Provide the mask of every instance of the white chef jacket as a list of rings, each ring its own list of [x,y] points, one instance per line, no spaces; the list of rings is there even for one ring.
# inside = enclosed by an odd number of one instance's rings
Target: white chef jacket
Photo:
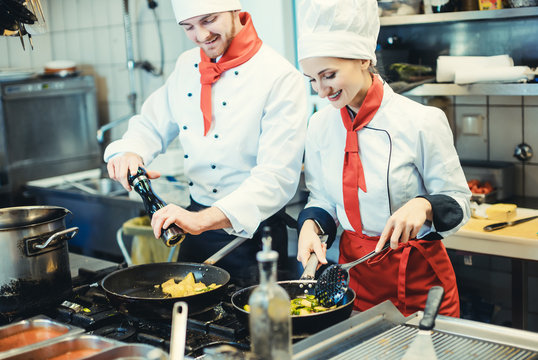
[[[358,132],[359,153],[363,166],[367,192],[358,191],[360,210],[364,234],[370,236],[380,235],[392,213],[417,196],[443,194],[452,197],[459,205],[463,212],[463,219],[457,226],[447,231],[438,232],[443,238],[456,231],[470,218],[470,192],[453,143],[453,136],[444,113],[437,108],[425,106],[393,92],[389,85],[385,83],[383,87],[384,94],[380,108],[369,124]],[[308,126],[305,156],[305,179],[310,195],[306,207],[318,207],[327,211],[344,230],[354,231],[346,215],[343,201],[342,176],[347,132],[343,124],[339,109],[328,105],[311,117]],[[417,237],[421,238],[431,232],[436,231],[432,223],[423,226]]]
[[[133,152],[139,154],[147,166],[158,154],[165,152],[167,147],[178,135],[184,151],[184,171],[189,181],[191,197],[200,204],[219,208],[230,220],[233,227],[225,231],[238,236],[252,237],[260,222],[280,210],[296,192],[301,170],[306,132],[306,96],[302,75],[290,63],[264,43],[258,52],[248,61],[223,73],[218,81],[212,85],[212,121],[210,131],[204,136],[203,116],[200,107],[200,75],[198,67],[200,60],[200,48],[195,48],[184,52],[178,59],[174,70],[164,85],[152,94],[142,106],[141,113],[130,119],[128,129],[124,136],[107,147],[104,155],[105,161],[119,152]]]

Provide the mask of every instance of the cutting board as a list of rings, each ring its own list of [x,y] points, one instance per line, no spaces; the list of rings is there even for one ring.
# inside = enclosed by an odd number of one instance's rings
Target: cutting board
[[[489,232],[484,231],[483,228],[488,225],[501,222],[501,221],[477,219],[471,218],[466,225],[462,226],[462,230],[466,230],[486,234],[515,237],[533,239],[538,239],[538,218],[524,223]],[[538,215],[538,210],[522,208],[517,208],[516,216],[513,220]]]

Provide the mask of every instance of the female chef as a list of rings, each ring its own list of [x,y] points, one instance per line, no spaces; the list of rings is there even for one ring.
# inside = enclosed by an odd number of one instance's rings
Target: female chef
[[[326,246],[321,244],[318,235],[329,234],[328,247],[334,240],[337,226],[341,225],[344,231],[340,239],[339,263],[347,263],[375,250],[380,254],[350,270],[350,286],[358,293],[354,308],[363,311],[388,299],[406,316],[423,309],[429,288],[435,285],[442,285],[446,291],[439,313],[459,317],[459,299],[454,271],[441,239],[454,232],[468,220],[470,215],[470,193],[455,148],[447,119],[441,110],[421,105],[395,93],[374,71],[376,60],[375,49],[380,25],[376,0],[302,0],[299,7],[300,28],[298,46],[300,64],[304,74],[320,97],[327,98],[330,104],[312,116],[309,122],[306,142],[305,165],[306,184],[310,192],[308,203],[299,216],[299,242],[297,259],[305,265],[311,253],[315,252],[321,263],[326,263]],[[380,252],[387,240],[390,244],[390,249]]]

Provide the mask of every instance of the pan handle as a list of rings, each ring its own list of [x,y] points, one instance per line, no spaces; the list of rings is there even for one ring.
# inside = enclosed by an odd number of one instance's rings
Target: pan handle
[[[170,360],[183,360],[184,358],[185,347],[186,337],[186,330],[188,307],[187,303],[182,301],[178,301],[173,305],[172,326],[171,333]]]
[[[237,237],[231,241],[225,246],[223,247],[213,255],[206,260],[205,259],[204,264],[213,265],[219,261],[239,246],[245,241],[249,238],[239,237]]]

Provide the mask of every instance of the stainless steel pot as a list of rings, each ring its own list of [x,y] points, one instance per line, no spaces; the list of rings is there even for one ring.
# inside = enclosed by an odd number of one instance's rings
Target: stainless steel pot
[[[64,208],[52,206],[24,206],[0,209],[0,276],[0,313],[7,317],[52,304],[69,294],[72,288],[67,241],[75,236],[78,231],[77,227],[66,229],[65,217],[72,212]]]

